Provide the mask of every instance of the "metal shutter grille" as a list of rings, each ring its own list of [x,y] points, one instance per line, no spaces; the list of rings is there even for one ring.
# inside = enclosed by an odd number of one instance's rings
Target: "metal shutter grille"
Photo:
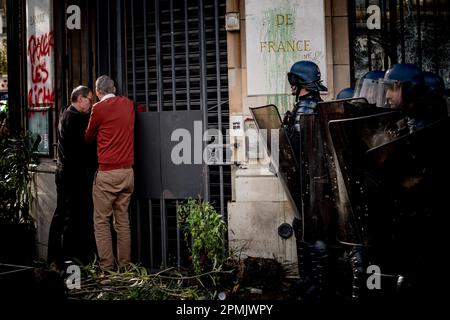
[[[183,0],[136,1],[126,1],[127,65],[128,95],[146,107],[149,112],[161,112],[201,110],[209,128],[220,129],[225,135],[229,122],[228,93],[227,41],[224,19],[226,7],[225,1],[198,0],[194,1]],[[138,230],[136,236],[138,260],[145,264],[155,267],[182,262],[186,250],[176,225],[176,200],[146,199],[138,199],[136,207],[137,212],[136,222]],[[231,198],[231,179],[230,166],[208,166],[209,199],[226,218],[226,204]]]

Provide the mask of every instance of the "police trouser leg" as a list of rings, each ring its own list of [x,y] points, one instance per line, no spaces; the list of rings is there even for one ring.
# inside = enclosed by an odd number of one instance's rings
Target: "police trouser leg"
[[[365,276],[364,272],[365,270],[364,253],[364,248],[360,246],[356,246],[352,248],[352,249],[349,255],[350,262],[352,270],[352,300],[357,301],[361,299],[362,292],[364,284]]]
[[[298,271],[301,282],[308,282],[308,263],[309,259],[308,248],[308,244],[302,241],[302,233],[301,220],[294,218],[293,223],[293,228],[296,239],[297,256],[298,264]]]
[[[309,249],[311,258],[311,283],[315,286],[316,296],[320,298],[324,296],[328,288],[328,269],[329,265],[328,260],[329,257],[326,245],[323,241],[319,240],[309,245]]]

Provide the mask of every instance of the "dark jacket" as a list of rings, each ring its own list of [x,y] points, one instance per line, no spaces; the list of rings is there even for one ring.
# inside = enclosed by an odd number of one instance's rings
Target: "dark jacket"
[[[50,227],[48,245],[48,261],[56,263],[61,269],[63,260],[76,258],[87,264],[91,258],[91,252],[95,250],[94,230],[93,226],[92,183],[97,164],[95,143],[87,145],[83,136],[89,120],[89,114],[81,114],[74,106],[70,106],[61,111],[57,134],[58,138],[58,168],[55,175],[55,180],[57,192],[57,206]]]
[[[307,113],[314,113],[317,103],[322,101],[322,100],[319,94],[314,92],[312,92],[304,96],[301,96],[294,106],[293,110],[286,113],[283,121],[288,137],[290,141],[296,157],[299,162],[300,150],[300,115]]]
[[[84,137],[84,133],[89,121],[89,114],[81,114],[75,107],[71,105],[62,111],[58,127],[58,165],[66,170],[76,172],[88,170],[90,171],[95,170],[96,164],[96,156],[95,143],[89,144],[86,143]]]

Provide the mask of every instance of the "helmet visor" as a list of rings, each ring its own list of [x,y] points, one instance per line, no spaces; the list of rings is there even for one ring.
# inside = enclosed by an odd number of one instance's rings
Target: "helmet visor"
[[[296,92],[298,88],[297,84],[295,84],[299,81],[295,79],[296,77],[292,73],[288,73],[286,78],[285,87],[285,93],[288,94],[296,95]]]
[[[329,91],[328,90],[328,88],[327,87],[323,85],[322,80],[321,80],[317,82],[316,82],[318,89],[318,91],[325,92]]]
[[[396,109],[401,108],[403,104],[402,91],[402,87],[401,83],[397,81],[387,80],[380,80],[378,85],[376,104],[379,107],[386,107]]]
[[[288,75],[287,76],[288,82],[291,86],[298,86],[302,81],[294,74],[290,72],[286,74]]]
[[[360,79],[359,81],[358,79],[357,87],[354,96],[354,98],[362,98],[360,97],[366,98],[367,102],[371,104],[376,104],[377,100],[378,92],[378,85],[379,81],[378,80],[370,79]]]

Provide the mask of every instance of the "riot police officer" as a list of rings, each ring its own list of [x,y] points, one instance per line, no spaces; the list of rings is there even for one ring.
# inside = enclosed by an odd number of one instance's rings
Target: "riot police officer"
[[[320,210],[317,198],[309,193],[295,195],[301,197],[304,205],[302,206],[304,221],[294,217],[293,227],[296,240],[301,291],[309,296],[320,298],[325,292],[328,254],[326,242],[323,236],[321,221],[322,219]],[[292,95],[295,95],[296,101],[292,110],[286,113],[283,122],[287,134],[300,167],[300,171],[304,171],[303,163],[310,160],[301,159],[300,151],[301,147],[301,115],[316,113],[316,104],[321,101],[320,92],[328,89],[322,84],[321,75],[319,68],[314,62],[302,60],[293,64],[287,76],[291,89]],[[312,181],[321,179],[315,179],[315,173],[309,171],[308,176],[301,176],[301,184],[308,184]],[[319,155],[313,161],[325,164],[325,162]],[[322,139],[319,137],[312,137],[315,139]],[[323,199],[320,199],[323,203],[327,202]]]
[[[407,129],[411,133],[425,126],[430,123],[429,115],[423,101],[425,90],[425,85],[423,73],[418,67],[412,64],[395,64],[387,71],[383,79],[380,83],[380,90],[378,96],[377,106],[384,106],[400,110],[405,115],[403,128],[401,126],[396,130],[401,131]]]
[[[285,127],[296,157],[299,161],[299,135],[300,131],[299,120],[300,114],[307,113],[314,113],[315,111],[316,104],[322,100],[320,96],[320,91],[327,91],[327,88],[322,84],[321,75],[319,68],[314,62],[305,60],[294,62],[287,76],[291,89],[291,94],[296,96],[296,101],[292,110],[286,112],[283,122]]]
[[[432,120],[437,120],[448,117],[448,109],[446,100],[445,95],[445,85],[443,79],[436,73],[425,71],[427,72],[423,72],[426,89],[425,96],[425,102],[428,108],[427,112],[428,111]]]
[[[349,99],[353,97],[354,95],[354,88],[350,87],[348,87],[338,91],[340,92],[336,95],[336,99],[338,100],[343,99]]]

